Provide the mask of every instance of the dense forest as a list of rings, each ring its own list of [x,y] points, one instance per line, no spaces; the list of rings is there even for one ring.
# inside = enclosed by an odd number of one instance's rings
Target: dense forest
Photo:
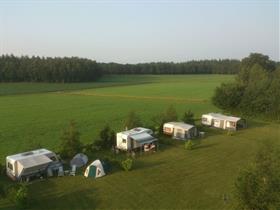
[[[16,57],[12,55],[2,55],[0,58],[0,82],[20,82],[24,81],[31,82],[82,82],[93,81],[100,77],[102,73],[100,68],[96,62],[88,59],[83,59],[75,57],[67,58],[58,58],[30,57],[24,56],[20,57]]]
[[[101,66],[103,74],[235,74],[239,71],[240,61],[238,60],[222,59],[224,60],[211,60],[191,61],[179,63],[167,62],[148,63],[132,64],[102,63],[98,64]]]
[[[180,63],[169,63],[165,62],[136,64],[99,63],[92,60],[73,57],[68,58],[66,57],[62,58],[36,57],[30,57],[26,56],[18,57],[11,55],[2,55],[0,58],[0,82],[20,82],[24,81],[29,82],[84,82],[93,81],[99,78],[103,74],[234,74],[239,71],[240,61],[227,59],[221,60],[210,60],[192,61]]]
[[[236,111],[244,114],[253,116],[260,115],[275,119],[280,120],[280,64],[270,60],[268,56],[256,53],[255,53],[245,58],[241,61],[240,70],[234,83],[227,84],[223,84],[216,89],[213,99],[213,103],[220,108],[230,111]]]

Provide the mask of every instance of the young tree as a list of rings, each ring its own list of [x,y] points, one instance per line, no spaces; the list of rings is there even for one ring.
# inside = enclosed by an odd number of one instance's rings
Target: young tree
[[[111,147],[115,145],[116,137],[116,133],[108,126],[110,125],[105,125],[103,129],[100,132],[99,136],[100,138],[94,142],[94,145],[99,147],[103,149],[108,149],[113,148]]]
[[[82,148],[82,143],[81,143],[79,138],[80,136],[80,134],[77,129],[74,121],[71,121],[69,125],[69,127],[64,130],[62,135],[61,138],[62,141],[60,147],[60,153],[63,158],[68,158],[72,157],[79,152],[81,152]]]
[[[165,113],[165,117],[164,121],[167,122],[172,121],[176,121],[178,120],[178,116],[175,108],[171,105],[166,109]]]
[[[194,125],[195,124],[194,113],[190,110],[186,111],[188,112],[184,112],[182,119],[182,121],[188,124],[190,124]]]
[[[274,209],[280,209],[280,155],[279,150],[276,145],[271,144],[267,143],[269,144],[265,144],[257,154],[253,164],[249,166],[245,169],[241,171],[235,183],[236,193],[235,193],[238,204],[239,209],[265,210]]]
[[[126,118],[124,125],[125,128],[130,129],[137,127],[143,126],[142,125],[142,123],[140,118],[134,111],[130,111]]]

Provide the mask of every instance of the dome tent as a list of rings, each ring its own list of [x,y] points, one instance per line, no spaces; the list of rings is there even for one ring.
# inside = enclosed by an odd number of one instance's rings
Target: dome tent
[[[86,169],[84,175],[86,177],[91,177],[98,178],[106,175],[103,165],[101,161],[97,159],[98,160],[93,161]]]
[[[74,156],[72,160],[71,159],[70,164],[71,166],[76,165],[76,167],[81,167],[87,164],[88,160],[88,158],[85,154],[79,153],[78,154]]]

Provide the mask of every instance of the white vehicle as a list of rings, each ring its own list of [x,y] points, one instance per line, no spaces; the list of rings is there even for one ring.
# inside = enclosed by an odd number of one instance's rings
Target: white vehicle
[[[29,176],[30,177],[42,174],[45,172],[47,168],[52,162],[57,161],[56,154],[46,149],[37,149],[39,150],[35,150],[9,156],[6,157],[6,171],[8,176],[14,180],[20,180],[29,179]]]
[[[198,135],[197,130],[197,128],[193,125],[187,124],[183,122],[168,122],[163,125],[163,132],[164,134],[173,136],[173,138],[183,140],[190,139],[197,136]]]
[[[235,130],[246,127],[246,122],[245,120],[238,117],[228,116],[218,113],[209,113],[207,114],[203,114],[202,117],[202,124],[205,125],[212,126],[218,128],[230,130]]]
[[[143,149],[144,147],[144,145],[153,144],[158,140],[156,138],[152,136],[153,132],[151,129],[150,129],[139,127],[133,129],[117,133],[116,137],[116,146],[118,149],[128,151],[133,150],[138,148]]]

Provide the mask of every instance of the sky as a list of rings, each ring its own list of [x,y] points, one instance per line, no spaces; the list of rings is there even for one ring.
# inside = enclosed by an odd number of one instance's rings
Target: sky
[[[270,56],[271,59],[279,61],[279,0],[175,0],[171,1],[155,0],[110,0],[97,1],[81,0],[74,0],[70,1],[62,0],[28,0],[0,0],[0,54],[29,55],[56,57],[73,56],[88,58],[101,62],[136,63],[149,62],[180,62],[192,60],[233,58],[240,59],[247,56],[252,52],[258,52]]]

